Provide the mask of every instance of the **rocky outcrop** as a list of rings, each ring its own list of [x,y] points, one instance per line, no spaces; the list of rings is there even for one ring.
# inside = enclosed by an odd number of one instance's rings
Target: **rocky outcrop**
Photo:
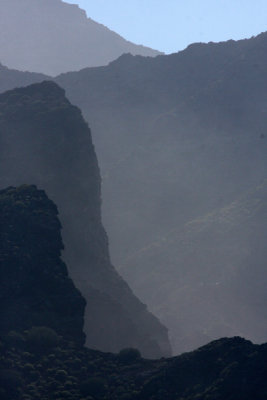
[[[101,222],[101,184],[99,170],[89,128],[83,119],[79,109],[71,105],[64,95],[64,91],[51,81],[42,83],[4,93],[0,97],[0,187],[15,186],[25,183],[33,183],[45,190],[50,198],[57,204],[63,228],[62,234],[65,247],[64,256],[72,278],[85,297],[87,302],[85,325],[88,346],[108,351],[118,351],[123,347],[138,347],[145,357],[154,357],[171,354],[166,329],[133,294],[129,287],[118,274],[110,263],[107,237]]]
[[[5,336],[13,330],[20,332],[35,326],[43,326],[51,328],[64,337],[79,344],[84,344],[85,338],[83,331],[83,321],[85,305],[85,300],[76,288],[68,275],[66,266],[60,258],[63,247],[60,230],[61,225],[58,219],[58,211],[53,202],[48,199],[44,191],[37,190],[35,186],[24,185],[18,188],[11,187],[0,191],[0,307],[0,336]]]

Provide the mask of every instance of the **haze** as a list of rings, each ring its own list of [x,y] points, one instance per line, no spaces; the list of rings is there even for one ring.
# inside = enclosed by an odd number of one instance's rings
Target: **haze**
[[[0,91],[51,78],[38,74],[27,74],[13,69],[60,74],[53,80],[65,90],[67,98],[81,110],[92,131],[93,142],[100,168],[102,184],[102,213],[114,266],[138,296],[169,330],[174,354],[194,349],[214,339],[227,336],[241,336],[259,343],[267,338],[266,294],[267,186],[266,130],[267,122],[267,32],[250,39],[207,44],[195,43],[183,51],[170,55],[161,55],[148,48],[134,45],[90,18],[76,5],[67,4],[58,0],[1,0],[0,5],[0,62],[13,70],[0,66]],[[5,150],[2,142],[1,172],[5,180],[4,188],[11,184],[10,170],[16,179],[21,166],[29,165],[30,174],[19,183],[40,181],[31,174],[41,169],[35,158],[40,152],[21,145],[22,136],[18,133],[18,139],[9,139],[10,147]],[[73,149],[78,137],[75,125],[73,142],[62,140],[70,149],[66,153],[51,135],[51,147],[60,153],[51,165],[51,156],[44,157],[45,179],[59,172],[50,170],[60,162],[65,178],[59,183],[71,181],[65,166],[73,159],[81,160],[83,166],[73,179],[73,185],[79,182],[90,194],[86,146],[82,147],[82,156],[73,157]],[[154,27],[145,7],[139,22],[131,13],[131,25],[138,28],[146,41],[141,18],[147,19],[146,26]],[[65,186],[58,192],[74,212],[87,209],[86,204],[77,203],[65,194]],[[231,10],[225,2],[221,16],[227,36],[234,37],[226,23],[231,21]],[[74,219],[83,241],[87,236],[83,234],[91,223],[80,217]],[[105,277],[109,273],[100,271],[97,288],[110,287]],[[115,4],[113,12],[126,22],[126,5],[117,10]],[[76,233],[67,243],[62,232],[67,253],[75,244]],[[213,9],[205,2],[201,13],[207,19]],[[261,10],[255,4],[250,20],[254,23]],[[164,26],[174,41],[178,36],[165,21]],[[139,315],[136,325],[143,328],[148,318]],[[247,8],[239,2],[239,21]],[[80,265],[87,279],[86,265],[74,261],[72,265]],[[177,27],[182,30],[173,8],[172,16]],[[71,195],[78,199],[78,189],[71,189]],[[42,157],[45,153],[40,139],[38,144]],[[106,254],[105,259],[109,260],[107,247],[98,254]],[[114,297],[126,302],[117,291]],[[84,241],[82,255],[88,252]],[[187,23],[187,30],[198,25]],[[156,332],[152,323],[148,331]],[[89,16],[101,22],[97,17],[88,12]],[[196,7],[191,15],[198,16]],[[109,5],[102,9],[109,13]],[[21,103],[28,102],[24,95]],[[157,57],[147,57],[151,52]],[[90,272],[88,282],[93,278]],[[1,131],[10,132],[6,127]]]

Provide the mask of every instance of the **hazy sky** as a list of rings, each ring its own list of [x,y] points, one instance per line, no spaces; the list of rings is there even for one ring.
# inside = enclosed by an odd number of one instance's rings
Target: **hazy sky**
[[[204,42],[246,38],[267,30],[267,0],[65,0],[66,2],[78,4],[87,11],[87,15],[96,21],[102,23],[132,42],[149,46],[168,53],[181,50],[191,43],[200,41]]]

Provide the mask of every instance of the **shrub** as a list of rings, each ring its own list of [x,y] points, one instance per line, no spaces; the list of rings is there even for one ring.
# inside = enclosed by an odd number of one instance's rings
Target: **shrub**
[[[34,327],[27,332],[26,341],[31,350],[41,353],[45,353],[55,347],[56,347],[59,341],[59,337],[56,332],[52,329],[47,327]]]
[[[82,383],[80,387],[80,391],[83,396],[92,396],[97,398],[100,397],[104,396],[107,390],[106,385],[106,383],[104,379],[95,377],[87,380]]]
[[[141,354],[139,350],[134,348],[127,348],[123,349],[119,352],[118,357],[119,361],[123,363],[128,364],[138,360],[141,358]]]
[[[55,380],[60,382],[64,382],[66,381],[68,377],[68,373],[64,370],[57,370],[56,374],[55,375]]]
[[[6,338],[6,342],[7,346],[12,347],[23,348],[25,341],[23,335],[18,332],[14,331],[10,331],[7,336]]]
[[[0,387],[2,392],[1,395],[1,399],[6,399],[17,398],[18,394],[18,391],[22,384],[22,380],[20,375],[17,371],[9,370],[5,369],[7,370],[1,370],[0,373]]]

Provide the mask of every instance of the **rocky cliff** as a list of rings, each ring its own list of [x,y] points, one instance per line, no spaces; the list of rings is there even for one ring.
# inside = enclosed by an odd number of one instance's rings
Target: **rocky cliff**
[[[0,96],[0,140],[1,144],[0,155],[0,184],[2,188],[12,185],[16,186],[25,183],[33,183],[46,190],[49,197],[58,205],[60,218],[63,226],[64,257],[69,268],[71,277],[86,298],[87,304],[85,319],[85,328],[88,346],[108,351],[117,351],[124,347],[138,347],[144,356],[153,357],[171,354],[166,329],[160,323],[133,294],[128,286],[118,274],[110,263],[107,237],[101,222],[101,187],[100,175],[89,128],[83,119],[79,109],[71,105],[64,95],[64,91],[52,82],[45,82],[5,93]]]
[[[18,188],[11,187],[0,191],[0,255],[1,259],[0,268],[0,336],[5,336],[13,330],[22,332],[35,326],[43,326],[51,328],[64,337],[81,345],[85,343],[85,336],[83,329],[85,301],[69,277],[66,266],[60,257],[63,246],[60,233],[61,225],[58,219],[58,212],[56,206],[47,197],[44,191],[37,190],[35,186],[24,185]]]
[[[236,228],[222,238],[215,246],[212,233],[208,242],[200,241],[190,249],[190,239],[188,258],[182,245],[184,226],[199,219],[205,221],[210,213],[228,219],[223,210],[233,211],[232,203],[242,205],[238,200],[263,183],[267,176],[266,153],[267,147],[266,132],[267,32],[246,40],[204,44],[197,43],[176,54],[153,58],[125,55],[106,67],[85,69],[76,73],[63,74],[55,80],[64,88],[69,99],[80,107],[94,134],[93,138],[103,177],[103,220],[108,233],[112,260],[140,298],[161,318],[165,316],[175,342],[177,352],[188,349],[188,337],[192,337],[193,348],[215,337],[214,329],[208,338],[205,331],[209,307],[199,313],[200,304],[214,305],[213,292],[193,288],[192,281],[200,279],[201,272],[209,270],[218,277],[224,270],[227,277],[230,268],[243,274],[241,264],[250,265],[252,276],[254,268],[258,269],[259,280],[265,281],[266,273],[264,266],[266,257],[256,250],[257,242],[245,240],[245,233],[250,224],[239,227],[239,211],[231,214]],[[258,341],[267,327],[258,329],[254,317],[248,321],[249,330],[244,331],[243,305],[233,318],[227,315],[232,319],[227,334],[249,334],[249,338]],[[254,222],[255,232],[250,236],[264,241],[266,236],[266,222],[266,215],[261,208],[255,221],[262,221],[262,225]],[[210,232],[219,232],[221,220],[216,218]],[[226,329],[217,329],[226,323],[216,325],[216,337],[226,335]],[[189,321],[190,327],[181,333],[181,315],[187,316],[182,321],[183,330]],[[239,293],[243,286],[243,278],[239,274],[239,288]],[[221,314],[221,308],[214,308],[213,316]],[[0,74],[5,80],[8,70]],[[188,275],[192,276],[190,287],[187,279]],[[170,292],[172,284],[178,289]],[[176,242],[176,233],[182,239]],[[202,275],[201,282],[206,281],[206,277]],[[12,77],[19,73],[12,70]],[[244,245],[247,241],[248,245],[244,252]],[[266,314],[262,311],[262,322]],[[236,242],[236,248],[229,245]],[[184,287],[184,293],[177,288]],[[178,337],[185,337],[180,343]],[[228,294],[225,290],[226,304]],[[209,323],[215,321],[212,316]]]

